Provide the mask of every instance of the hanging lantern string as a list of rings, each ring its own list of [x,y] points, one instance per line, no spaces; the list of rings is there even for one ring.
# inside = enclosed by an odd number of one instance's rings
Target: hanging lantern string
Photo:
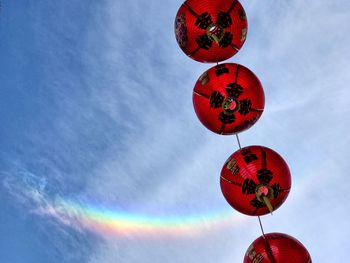
[[[237,133],[235,134],[236,136],[237,141],[240,151],[242,149],[241,146],[239,138]]]
[[[268,258],[270,259],[271,263],[277,263],[277,262],[274,256],[270,245],[267,238],[266,238],[263,228],[260,216],[258,216],[260,226],[264,240],[265,244],[265,246]]]
[[[258,218],[259,222],[263,237],[265,238],[265,235],[264,230],[262,224],[262,222],[260,216],[258,216]]]
[[[260,216],[258,216],[259,223],[261,230],[262,234],[265,240],[265,235],[263,227]],[[237,142],[240,150],[242,149],[241,146],[240,140],[237,133],[235,134],[236,136]]]

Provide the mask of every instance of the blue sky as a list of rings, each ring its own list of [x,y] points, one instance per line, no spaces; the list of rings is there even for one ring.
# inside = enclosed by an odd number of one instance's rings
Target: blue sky
[[[205,129],[196,118],[192,104],[192,89],[197,78],[212,65],[195,62],[185,56],[178,47],[173,32],[173,21],[182,1],[82,1],[2,0],[0,19],[0,262],[11,263],[30,262],[86,262],[90,263],[131,262],[242,262],[244,253],[251,242],[261,234],[257,219],[249,217],[242,224],[230,226],[222,230],[204,232],[194,237],[153,237],[138,235],[121,236],[98,233],[81,225],[68,215],[63,218],[55,216],[60,211],[52,204],[61,199],[74,200],[81,204],[92,203],[98,206],[148,214],[204,214],[208,211],[231,210],[220,192],[219,173],[224,162],[237,148],[234,136],[219,136]],[[262,217],[266,232],[283,232],[296,237],[308,248],[314,262],[344,262],[350,243],[348,174],[350,165],[348,161],[350,140],[349,97],[350,67],[349,38],[350,5],[349,1],[295,0],[281,3],[267,1],[241,1],[249,18],[248,38],[241,51],[228,61],[243,64],[255,72],[263,84],[266,98],[265,111],[255,126],[240,135],[242,146],[258,144],[272,148],[282,155],[291,169],[293,182],[292,190],[285,204],[271,216]]]

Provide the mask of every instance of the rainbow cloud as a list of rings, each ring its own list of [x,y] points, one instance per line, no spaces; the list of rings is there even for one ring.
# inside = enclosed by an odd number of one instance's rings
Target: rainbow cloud
[[[172,236],[177,237],[202,234],[212,231],[217,231],[226,227],[231,227],[247,220],[246,217],[228,208],[220,210],[216,208],[209,212],[202,212],[194,214],[178,214],[172,215],[166,214],[161,216],[157,215],[126,212],[120,209],[115,208],[111,209],[92,204],[90,202],[57,197],[53,199],[49,197],[45,190],[47,186],[46,178],[40,178],[27,172],[23,172],[17,177],[9,176],[3,182],[5,189],[26,207],[33,208],[32,212],[39,215],[54,218],[61,223],[71,227],[79,231],[91,231],[106,236],[112,235],[125,236]]]
[[[124,235],[122,236],[137,235],[148,236],[153,235],[158,236],[162,235],[171,236],[180,236],[197,235],[202,233],[220,229],[226,226],[230,226],[244,222],[247,218],[240,215],[229,209],[224,211],[217,211],[210,213],[204,214],[164,216],[154,216],[128,213],[116,210],[105,209],[88,205],[84,206],[74,202],[65,200],[61,200],[50,206],[42,207],[37,212],[55,217],[63,223],[69,225],[79,228],[83,228],[104,235]]]

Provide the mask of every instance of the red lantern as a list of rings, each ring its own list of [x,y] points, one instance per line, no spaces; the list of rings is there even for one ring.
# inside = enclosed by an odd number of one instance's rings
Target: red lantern
[[[208,0],[186,0],[179,9],[175,19],[175,33],[178,44],[185,54],[197,61],[202,62],[219,62],[227,59],[231,57],[239,51],[245,41],[247,33],[247,21],[245,12],[240,3],[236,0],[222,0],[218,1]]]
[[[241,65],[233,63],[225,63],[213,67],[206,71],[197,81],[193,93],[193,102],[195,111],[202,124],[210,130],[216,133],[225,135],[237,133],[247,129],[253,125],[260,117],[264,108],[264,92],[261,84],[258,78],[247,68]]]
[[[305,247],[296,239],[288,235],[280,233],[269,233],[262,236],[257,239],[251,244],[246,253],[244,259],[244,263],[256,263],[260,262],[265,263],[276,263],[280,262],[285,263],[312,263],[310,255]]]
[[[284,202],[288,195],[291,187],[291,175],[287,164],[278,153],[266,147],[260,146],[249,146],[237,151],[231,155],[222,168],[220,182],[222,193],[229,204],[235,209],[244,214],[255,216],[266,214],[275,210]]]

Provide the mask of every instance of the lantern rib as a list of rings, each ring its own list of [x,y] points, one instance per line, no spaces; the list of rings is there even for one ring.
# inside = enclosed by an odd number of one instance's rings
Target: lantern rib
[[[237,3],[237,0],[234,0],[229,9],[229,10],[226,12],[230,14],[235,7]]]
[[[191,14],[195,16],[196,17],[200,16],[190,7],[188,3],[185,2],[184,5],[185,6],[187,7]]]

